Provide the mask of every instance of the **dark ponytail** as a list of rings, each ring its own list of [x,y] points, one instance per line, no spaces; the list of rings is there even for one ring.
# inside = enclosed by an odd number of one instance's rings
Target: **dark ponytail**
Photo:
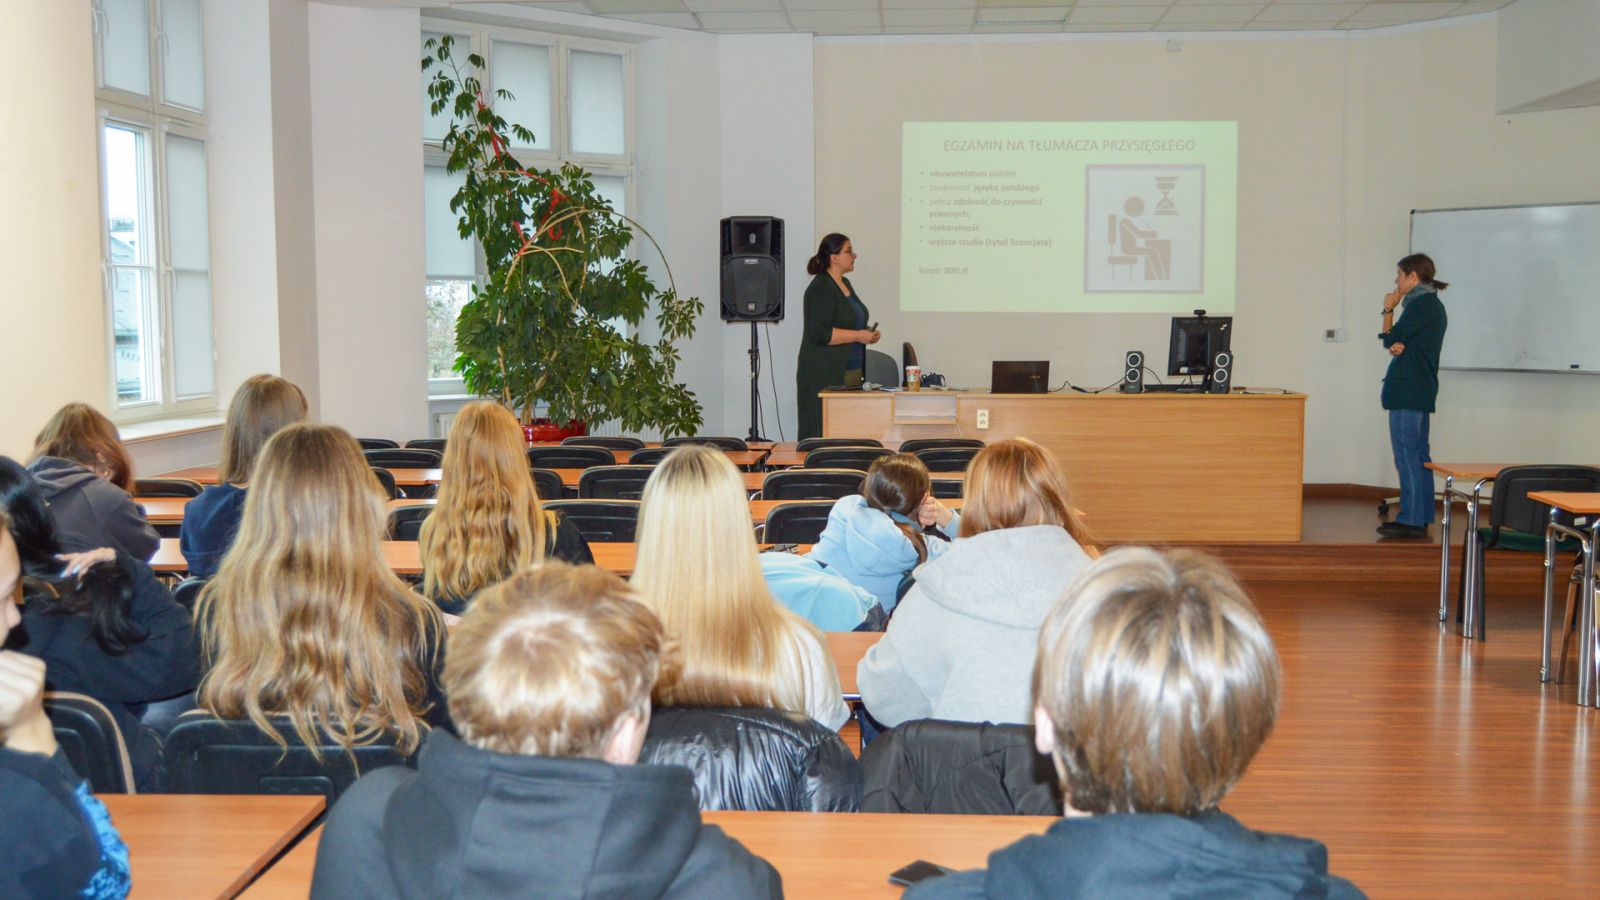
[[[806,262],[806,272],[812,276],[828,271],[831,257],[843,251],[844,246],[850,239],[845,235],[838,233],[830,233],[821,240],[817,253]]]
[[[919,508],[931,489],[931,477],[924,463],[912,454],[897,453],[877,458],[871,464],[865,477],[863,493],[868,506],[881,511],[897,513],[914,521]],[[895,519],[895,524],[913,546],[921,563],[928,559],[926,538],[921,528]]]
[[[1448,287],[1448,283],[1436,279],[1436,271],[1435,264],[1428,255],[1416,253],[1403,258],[1396,264],[1400,270],[1408,274],[1414,274],[1419,278],[1419,282],[1429,284],[1436,290],[1442,291]]]

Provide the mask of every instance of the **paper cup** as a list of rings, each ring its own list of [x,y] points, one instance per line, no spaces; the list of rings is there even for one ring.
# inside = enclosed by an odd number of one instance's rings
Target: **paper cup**
[[[919,391],[921,386],[921,380],[922,374],[919,366],[907,366],[905,369],[905,385],[908,390],[915,391]]]

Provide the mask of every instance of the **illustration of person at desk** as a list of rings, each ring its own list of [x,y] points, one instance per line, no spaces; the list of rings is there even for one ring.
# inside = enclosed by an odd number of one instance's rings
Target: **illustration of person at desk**
[[[1142,257],[1144,261],[1144,279],[1152,281],[1170,280],[1171,274],[1171,240],[1160,238],[1160,233],[1153,229],[1141,227],[1141,223],[1135,219],[1145,213],[1144,199],[1131,195],[1124,203],[1125,216],[1120,219],[1113,214],[1110,218],[1114,233],[1112,242],[1117,245],[1117,253],[1107,258],[1112,265],[1132,264]]]

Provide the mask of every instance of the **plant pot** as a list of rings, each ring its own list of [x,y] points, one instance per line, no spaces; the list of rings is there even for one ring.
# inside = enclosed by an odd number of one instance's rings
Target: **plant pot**
[[[525,440],[528,444],[543,443],[558,443],[568,437],[588,434],[585,422],[574,420],[563,426],[554,425],[550,419],[542,417],[535,419],[529,424],[523,426]]]

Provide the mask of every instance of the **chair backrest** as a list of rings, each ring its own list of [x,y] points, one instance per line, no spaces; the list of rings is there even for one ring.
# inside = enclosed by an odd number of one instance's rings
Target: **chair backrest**
[[[852,468],[830,469],[803,468],[774,471],[766,475],[763,480],[761,494],[764,500],[835,500],[848,495],[862,493],[864,481],[864,470]]]
[[[932,472],[964,472],[980,450],[978,448],[963,447],[959,448],[929,448],[916,451],[914,455]]]
[[[834,504],[833,500],[809,500],[777,505],[769,511],[765,521],[763,540],[769,543],[784,543],[813,544],[818,542]]]
[[[201,710],[183,714],[167,736],[163,756],[169,789],[172,793],[225,794],[318,795],[325,797],[329,808],[360,774],[391,765],[410,765],[413,759],[401,753],[389,739],[347,752],[325,735],[319,735],[320,761],[298,737],[286,717],[271,717],[269,721],[288,744],[285,750],[249,720],[221,720]]]
[[[447,439],[441,438],[428,438],[407,441],[405,445],[405,449],[424,449],[437,451],[442,454],[446,450]]]
[[[927,439],[916,439],[904,441],[898,448],[898,452],[915,454],[922,450],[967,447],[982,449],[985,445],[984,441],[977,439],[947,438],[929,438]]]
[[[655,467],[648,465],[598,466],[584,470],[580,477],[578,488],[578,497],[584,499],[614,499],[637,500],[641,497],[644,487]]]
[[[800,440],[795,447],[798,452],[808,452],[815,449],[826,447],[855,446],[876,447],[883,446],[881,441],[869,438],[836,438],[817,437]]]
[[[851,468],[866,471],[875,459],[892,454],[890,450],[879,447],[832,447],[809,451],[805,460],[805,468]]]
[[[1058,816],[1064,811],[1052,761],[1035,750],[1033,726],[925,720],[905,722],[875,738],[862,753],[861,762],[865,775],[864,811],[910,813],[1045,815]]]
[[[641,439],[635,437],[621,436],[604,436],[583,435],[564,438],[560,443],[565,446],[575,445],[600,447],[615,450],[626,450],[631,451],[644,448],[645,444]]]
[[[897,361],[889,354],[869,348],[865,352],[864,373],[864,381],[880,385],[895,387],[900,386],[903,374]]]
[[[190,498],[199,496],[204,488],[200,483],[189,479],[170,478],[135,479],[134,495],[144,497],[157,497]]]
[[[749,449],[745,441],[741,438],[721,436],[697,436],[683,437],[666,438],[663,442],[663,447],[673,447],[685,444],[702,444],[716,447],[720,449],[741,451]]]
[[[358,443],[362,450],[383,449],[392,449],[399,448],[400,445],[395,440],[376,438],[357,438]]]
[[[1490,528],[1496,532],[1501,528],[1508,528],[1542,537],[1549,519],[1549,507],[1529,500],[1528,494],[1543,491],[1567,491],[1590,492],[1600,491],[1600,468],[1575,465],[1529,465],[1509,467],[1501,471],[1495,480],[1489,522]],[[1558,512],[1557,521],[1571,525],[1571,515]]]
[[[545,508],[555,512],[573,523],[587,542],[609,543],[618,542],[627,543],[635,540],[640,503],[636,500],[615,500],[579,499],[551,501],[545,504]]]
[[[639,764],[680,765],[693,771],[700,807],[706,810],[853,812],[859,808],[862,795],[862,768],[838,734],[802,714],[763,708],[704,707],[671,707],[654,709]]]
[[[405,506],[391,509],[388,514],[387,525],[388,539],[398,541],[419,541],[422,524],[435,508],[432,504],[427,505]]]
[[[370,466],[386,468],[415,469],[438,468],[442,466],[442,453],[435,450],[390,448],[363,451]]]
[[[564,483],[560,473],[551,469],[534,467],[530,470],[534,480],[537,493],[541,501],[558,500],[563,499],[566,495]]]
[[[575,445],[562,445],[560,446],[532,447],[527,450],[527,457],[531,467],[554,469],[573,468],[581,469],[596,466],[609,466],[615,464],[615,455],[611,450],[598,447]]]
[[[931,481],[933,497],[944,499],[959,499],[964,497],[965,481],[960,479],[936,478]]]
[[[390,500],[397,499],[399,495],[399,490],[394,475],[385,468],[373,466],[372,471]]]
[[[96,699],[80,693],[48,691],[43,696],[43,708],[51,723],[57,743],[75,772],[87,781],[94,793],[136,793],[135,784],[130,754],[117,722],[108,709]]]
[[[658,447],[642,448],[631,452],[628,459],[628,465],[657,465],[668,455],[672,452],[674,447]]]
[[[171,593],[173,600],[191,611],[195,609],[201,591],[206,583],[207,579],[191,576],[186,577],[173,587]]]

